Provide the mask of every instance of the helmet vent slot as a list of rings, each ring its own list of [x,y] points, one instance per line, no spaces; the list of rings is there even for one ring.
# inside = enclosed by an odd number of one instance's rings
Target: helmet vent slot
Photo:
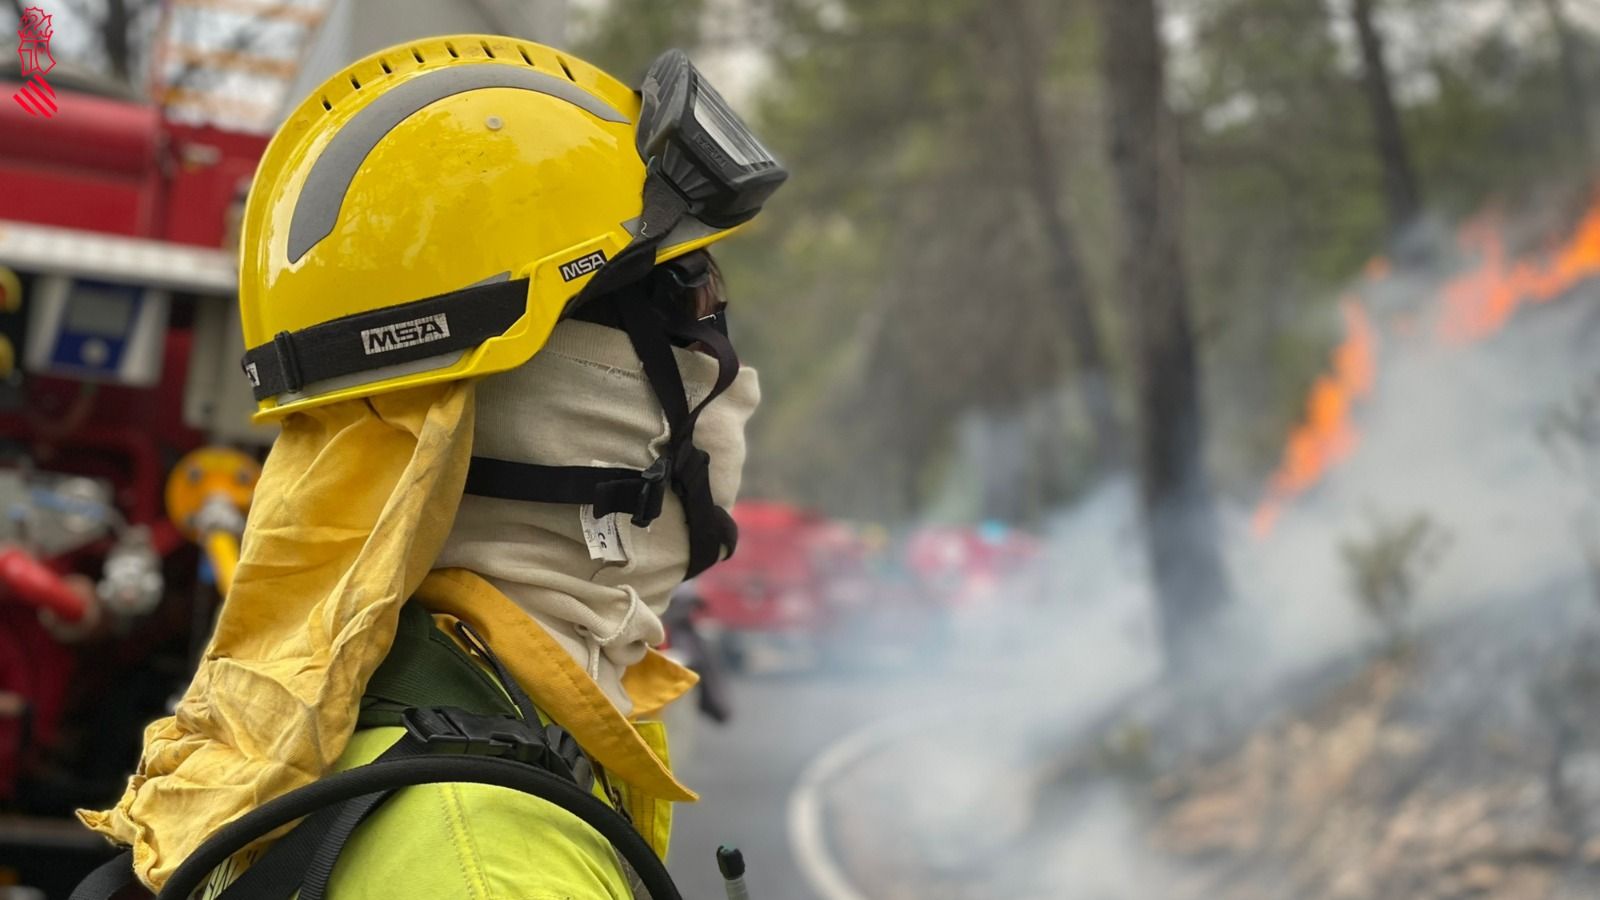
[[[413,57],[417,63],[421,64],[427,62],[420,51],[415,46],[410,49]]]
[[[382,69],[385,74],[393,74],[393,70],[390,64],[386,58],[380,58],[379,62]]]
[[[349,80],[354,90],[361,90],[361,83],[355,74],[352,73]]]
[[[576,83],[576,80],[566,60],[563,56],[558,55],[557,57],[560,67],[568,80]]]
[[[524,63],[531,67],[535,67],[526,50],[524,47],[519,46],[518,51]]]
[[[487,41],[480,41],[480,46],[483,50],[486,57],[492,59],[496,58],[494,51],[491,48]]]
[[[326,95],[321,96],[321,103],[325,111],[331,111],[332,107],[332,104]]]
[[[453,43],[446,42],[445,46],[448,53],[452,58],[459,58],[459,53]]]

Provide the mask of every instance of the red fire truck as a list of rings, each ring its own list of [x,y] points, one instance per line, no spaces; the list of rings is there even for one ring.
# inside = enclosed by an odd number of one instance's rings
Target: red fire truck
[[[940,654],[939,608],[925,596],[894,557],[887,533],[876,526],[859,527],[781,502],[743,500],[732,509],[740,534],[737,554],[695,580],[688,590],[701,600],[698,624],[721,647],[724,661],[734,668],[851,669],[932,661]]]
[[[731,511],[739,529],[739,549],[731,559],[712,568],[693,582],[690,591],[702,601],[702,625],[715,636],[727,662],[735,669],[743,668],[753,655],[780,656],[792,665],[796,657],[806,666],[813,664],[836,620],[836,611],[828,599],[830,573],[848,564],[849,548],[834,524],[813,513],[781,502],[741,501]]]
[[[68,820],[74,806],[107,804],[118,796],[144,722],[164,713],[189,673],[215,606],[214,572],[194,545],[196,519],[169,516],[165,500],[203,503],[215,484],[235,508],[254,483],[250,455],[196,449],[219,441],[249,450],[270,438],[248,425],[249,395],[235,364],[242,352],[234,311],[236,226],[244,192],[267,139],[176,122],[116,85],[73,74],[64,63],[50,74],[60,112],[52,118],[31,117],[17,103],[0,105],[0,679],[0,883],[31,885],[59,897],[104,848]]]
[[[960,526],[926,526],[912,533],[905,548],[906,566],[919,589],[950,614],[957,616],[986,614],[1002,604],[1021,602],[1038,594],[1037,589],[1023,591],[1025,579],[1039,569],[1036,561],[1043,549],[1037,539],[1019,530],[991,522],[974,527]]]

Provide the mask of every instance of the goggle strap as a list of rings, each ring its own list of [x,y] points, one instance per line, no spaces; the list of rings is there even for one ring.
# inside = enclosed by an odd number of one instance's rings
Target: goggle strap
[[[573,305],[580,306],[592,299],[609,294],[645,280],[655,268],[657,251],[667,237],[688,212],[688,202],[652,165],[647,172],[643,190],[643,209],[639,221],[639,230],[627,246],[597,272],[577,295]]]
[[[718,377],[711,390],[690,413],[688,426],[691,431],[705,407],[731,386],[738,374],[740,361],[724,329],[720,329],[710,321],[703,319],[668,324],[667,331],[668,337],[677,345],[702,344],[719,364]]]
[[[665,300],[666,283],[657,279],[650,285],[648,297],[625,296],[614,299],[623,325],[667,419],[671,435],[666,456],[672,461],[672,486],[683,505],[690,545],[686,577],[693,577],[733,552],[737,531],[728,529],[731,519],[717,507],[710,488],[709,456],[693,444],[694,427],[705,406],[728,387],[737,374],[738,362],[727,339],[680,312],[681,320],[675,321]],[[703,331],[705,337],[715,340],[725,351],[719,355],[719,378],[705,399],[691,410],[670,339],[674,331]],[[706,345],[716,353],[714,344]]]

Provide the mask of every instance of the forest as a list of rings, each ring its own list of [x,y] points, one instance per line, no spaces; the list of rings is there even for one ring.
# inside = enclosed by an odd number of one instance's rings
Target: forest
[[[1207,460],[1218,490],[1252,504],[1340,330],[1339,294],[1375,259],[1444,266],[1456,225],[1489,206],[1571,219],[1587,205],[1592,162],[1597,4],[1573,0],[1168,0],[1158,12],[1165,73],[1158,133],[1115,134],[1116,94],[1151,63],[1120,50],[1107,21],[1146,3],[932,0],[764,0],[738,3],[613,0],[582,23],[583,49],[620,72],[641,70],[655,47],[677,43],[722,60],[768,139],[796,175],[750,238],[725,250],[744,354],[762,369],[769,403],[757,423],[753,491],[806,498],[838,514],[892,520],[920,514],[1035,521],[1126,460],[1141,422],[1137,396],[1141,328],[1167,328],[1130,300],[1122,266],[1181,279],[1203,399]],[[1173,187],[1162,214],[1176,218],[1178,254],[1154,245],[1128,249],[1113,145],[1154,154]]]

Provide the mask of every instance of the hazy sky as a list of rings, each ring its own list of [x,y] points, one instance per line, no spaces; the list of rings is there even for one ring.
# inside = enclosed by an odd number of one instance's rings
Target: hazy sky
[[[1422,56],[1480,40],[1488,31],[1501,30],[1514,42],[1548,42],[1550,29],[1542,4],[1527,0],[1437,0],[1427,13],[1390,14],[1383,20],[1390,33],[1390,52],[1401,79],[1402,95],[1426,95],[1434,87],[1426,74],[1406,79],[1404,72],[1425,72]],[[711,43],[696,59],[732,102],[741,106],[765,76],[766,67],[758,49],[740,44],[752,6],[749,0],[710,0],[706,24]],[[55,18],[57,57],[101,67],[92,24],[74,12],[80,5],[57,0],[38,0]],[[1181,96],[1194,14],[1216,0],[1168,0],[1166,30],[1173,52],[1173,72]],[[208,41],[226,42],[243,20],[234,12],[190,10],[182,21],[190,40],[202,44]],[[282,26],[264,30],[251,52],[293,60],[302,46],[302,36]],[[1330,26],[1346,51],[1347,63],[1353,72],[1359,63],[1353,33],[1344,14],[1349,0],[1320,0],[1331,8]],[[1600,34],[1600,0],[1566,0],[1574,23]],[[580,29],[609,0],[566,0],[573,28]],[[234,94],[259,95],[262,89],[250,76],[229,76]],[[329,0],[295,0],[295,5],[316,8],[326,6]],[[439,5],[474,6],[469,0],[437,0]],[[1234,113],[1248,115],[1248,97]],[[153,28],[153,15],[142,26]],[[9,39],[12,28],[0,30]],[[143,81],[140,71],[134,81]]]

